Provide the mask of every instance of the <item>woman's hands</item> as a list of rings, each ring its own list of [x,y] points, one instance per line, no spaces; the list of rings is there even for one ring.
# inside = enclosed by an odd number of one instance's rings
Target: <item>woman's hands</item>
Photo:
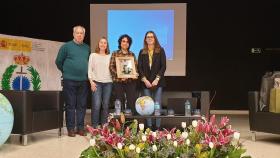
[[[97,90],[97,86],[95,82],[94,81],[90,81],[91,88],[92,92],[93,92]]]
[[[158,85],[159,80],[156,78],[152,83],[152,85],[153,87]]]
[[[144,77],[142,80],[147,88],[152,88],[157,86],[159,81],[159,80],[158,76],[152,83]]]

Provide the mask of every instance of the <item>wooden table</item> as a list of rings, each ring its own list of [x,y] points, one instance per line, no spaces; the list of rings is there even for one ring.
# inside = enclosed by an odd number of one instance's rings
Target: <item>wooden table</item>
[[[187,126],[191,124],[193,120],[197,120],[201,119],[201,116],[192,116],[174,115],[171,116],[167,115],[162,115],[158,116],[152,115],[147,116],[135,115],[126,115],[125,119],[126,118],[128,120],[137,119],[138,121],[138,123],[144,123],[146,127],[146,119],[149,118],[161,118],[161,127],[163,128],[170,129],[174,127],[179,128],[181,128],[181,122],[186,122]],[[119,116],[115,116],[115,118],[119,118]]]

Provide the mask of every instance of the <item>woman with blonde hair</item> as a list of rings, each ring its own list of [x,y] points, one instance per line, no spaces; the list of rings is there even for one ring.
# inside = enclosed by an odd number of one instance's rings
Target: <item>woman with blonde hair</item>
[[[104,37],[102,37],[99,41],[96,47],[95,52],[90,55],[89,59],[88,72],[88,76],[90,83],[92,94],[92,111],[91,115],[92,125],[93,127],[97,127],[100,123],[102,125],[106,123],[109,109],[110,95],[111,97],[112,87],[112,79],[111,74],[109,68],[110,60],[110,56],[108,40]]]

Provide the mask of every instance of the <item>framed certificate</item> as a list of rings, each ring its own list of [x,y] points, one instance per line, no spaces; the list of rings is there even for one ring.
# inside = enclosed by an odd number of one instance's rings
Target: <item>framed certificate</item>
[[[137,78],[137,75],[134,61],[134,57],[116,57],[116,61],[117,77],[120,78]]]

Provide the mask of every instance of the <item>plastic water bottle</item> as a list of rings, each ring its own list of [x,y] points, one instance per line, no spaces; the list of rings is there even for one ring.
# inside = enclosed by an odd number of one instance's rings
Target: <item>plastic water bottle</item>
[[[115,102],[115,115],[120,115],[121,111],[121,103],[119,99],[116,99]]]
[[[154,113],[155,116],[160,116],[161,114],[160,110],[160,106],[158,102],[155,102],[154,109],[155,110]]]
[[[185,116],[191,116],[191,105],[189,101],[190,100],[186,100],[185,105]]]

